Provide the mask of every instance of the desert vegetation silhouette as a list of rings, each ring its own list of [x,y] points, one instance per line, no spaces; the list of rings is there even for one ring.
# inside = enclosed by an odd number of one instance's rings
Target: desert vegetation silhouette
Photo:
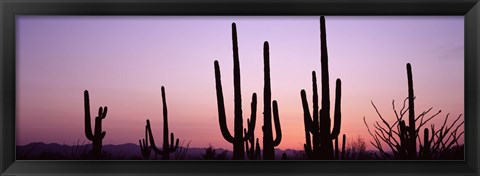
[[[178,148],[179,143],[179,139],[177,138],[175,144],[174,141],[174,133],[170,133],[170,143],[169,140],[168,117],[168,112],[165,93],[165,89],[162,85],[161,90],[162,99],[163,107],[163,142],[162,149],[158,148],[156,146],[149,119],[146,120],[146,134],[145,139],[141,142],[146,141],[142,144],[140,144],[141,148],[142,155],[147,158],[148,158],[149,150],[153,150],[156,155],[161,155],[164,161],[165,160],[169,160],[170,158],[170,153],[174,153]],[[150,145],[152,146],[148,146],[148,140],[150,140]],[[142,154],[147,153],[144,155]]]
[[[335,105],[334,114],[333,130],[331,132],[330,105],[329,77],[328,64],[328,57],[326,37],[326,30],[325,17],[321,15],[320,20],[321,60],[322,105],[321,109],[319,110],[318,102],[317,83],[315,71],[312,71],[313,108],[312,115],[310,112],[305,90],[301,90],[301,96],[304,115],[304,119],[306,143],[304,144],[304,148],[306,155],[309,159],[324,159],[331,160],[339,158],[338,145],[338,136],[340,132],[341,122],[341,79],[336,79]],[[345,140],[345,135],[343,137],[342,154],[344,150]],[[335,152],[333,147],[332,140],[335,140]]]
[[[371,129],[364,116],[363,121],[373,141],[369,142],[379,151],[374,153],[366,151],[366,145],[364,139],[360,136],[346,148],[346,134],[341,135],[342,144],[339,148],[339,136],[341,131],[342,111],[341,107],[342,89],[341,79],[336,78],[333,114],[329,113],[331,109],[330,97],[328,57],[325,16],[320,16],[320,34],[321,106],[320,108],[316,72],[312,70],[312,111],[308,102],[305,89],[300,90],[300,96],[302,105],[305,136],[304,148],[298,153],[288,153],[274,149],[282,142],[282,133],[280,121],[278,104],[276,100],[272,100],[272,91],[270,69],[270,48],[268,40],[263,43],[264,84],[263,93],[263,123],[262,130],[263,134],[262,147],[260,143],[260,139],[255,137],[255,133],[257,106],[257,94],[253,92],[250,107],[250,117],[246,121],[247,127],[243,126],[243,118],[240,73],[240,65],[237,35],[237,27],[234,22],[231,26],[232,32],[234,99],[234,128],[232,134],[228,128],[222,87],[220,66],[218,61],[214,60],[215,86],[219,125],[222,136],[225,140],[233,145],[233,151],[216,149],[211,145],[206,148],[202,148],[202,153],[195,157],[188,156],[189,144],[179,144],[179,139],[175,137],[173,132],[169,132],[167,103],[164,85],[161,89],[163,120],[163,142],[161,148],[156,145],[150,120],[146,119],[144,139],[138,140],[139,146],[135,145],[135,150],[139,155],[130,159],[140,159],[149,160],[153,151],[155,160],[159,154],[163,160],[178,159],[221,160],[296,160],[347,160],[370,159],[422,160],[441,159],[463,159],[464,152],[463,146],[458,143],[464,132],[460,128],[464,123],[461,119],[462,113],[452,122],[448,124],[449,114],[445,117],[442,125],[437,129],[433,123],[429,128],[424,126],[442,112],[440,111],[427,117],[432,108],[415,115],[415,97],[414,93],[412,67],[410,63],[406,64],[407,74],[408,96],[403,102],[403,106],[398,113],[393,100],[392,103],[395,119],[394,123],[389,123],[380,113],[372,100],[371,104],[382,122],[374,122]],[[38,158],[60,159],[64,158],[81,159],[111,159],[126,158],[121,156],[113,156],[109,153],[102,151],[102,142],[106,134],[102,129],[102,123],[107,114],[107,106],[99,107],[98,114],[95,118],[94,130],[92,132],[89,93],[86,89],[84,93],[85,131],[86,138],[92,142],[91,146],[77,143],[72,150],[63,149],[65,154],[53,153],[41,153]],[[27,158],[41,144],[36,144],[26,149],[16,151],[26,151],[22,154],[17,152],[17,159]],[[423,136],[419,133],[423,128]]]
[[[90,104],[89,93],[86,89],[84,92],[84,99],[85,121],[85,134],[88,140],[92,141],[92,148],[91,153],[93,157],[97,159],[101,157],[102,153],[102,141],[106,135],[106,131],[102,131],[102,120],[106,118],[108,108],[105,106],[104,108],[100,107],[98,111],[98,115],[95,119],[95,128],[93,133],[92,130],[91,125]]]
[[[245,156],[245,150],[248,158],[252,160],[256,159],[260,159],[260,146],[257,137],[257,142],[254,144],[254,132],[256,120],[256,110],[257,100],[256,93],[253,93],[251,107],[251,115],[250,119],[247,119],[248,129],[243,128],[243,121],[241,105],[240,71],[236,23],[232,23],[232,38],[234,67],[234,120],[234,135],[232,136],[229,131],[226,124],[226,118],[222,87],[220,69],[219,64],[217,60],[214,61],[215,79],[218,109],[219,123],[222,135],[227,141],[233,144],[233,160],[243,160]],[[277,101],[273,100],[273,105],[271,98],[270,70],[269,45],[265,40],[263,49],[264,53],[264,124],[262,127],[263,135],[263,159],[267,160],[271,160],[275,159],[274,147],[279,145],[282,137],[278,109]],[[273,140],[272,123],[272,105],[273,107],[273,119],[275,126],[276,137]],[[245,142],[245,149],[243,145]]]
[[[395,101],[392,101],[392,107],[396,118],[393,124],[389,123],[379,112],[373,101],[371,103],[380,119],[382,123],[375,122],[373,132],[368,125],[364,117],[364,123],[368,130],[374,141],[369,141],[373,146],[379,150],[382,159],[412,160],[423,159],[421,160],[440,159],[450,159],[454,158],[463,159],[463,146],[459,145],[458,141],[465,131],[458,131],[464,123],[459,121],[463,114],[460,114],[452,123],[447,124],[449,114],[447,114],[441,127],[435,131],[435,125],[431,124],[430,130],[428,127],[424,128],[423,143],[419,132],[426,124],[440,114],[441,110],[427,118],[427,115],[433,108],[424,111],[415,117],[415,107],[414,102],[415,98],[414,94],[412,68],[410,63],[406,63],[407,72],[408,92],[408,96],[404,101],[403,106],[398,113],[395,106]],[[392,152],[387,152],[381,144],[386,144]],[[403,118],[408,111],[408,126]],[[404,105],[408,99],[408,106]],[[417,139],[418,141],[418,152],[417,149]]]

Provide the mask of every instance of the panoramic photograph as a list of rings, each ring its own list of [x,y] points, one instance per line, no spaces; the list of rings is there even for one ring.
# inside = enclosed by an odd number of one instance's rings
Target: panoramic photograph
[[[464,16],[16,16],[16,160],[280,160],[373,160],[465,160],[464,108]]]

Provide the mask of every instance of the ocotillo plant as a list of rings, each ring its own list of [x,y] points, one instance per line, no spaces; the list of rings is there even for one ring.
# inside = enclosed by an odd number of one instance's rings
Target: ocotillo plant
[[[158,155],[162,155],[163,159],[165,160],[169,160],[170,153],[172,153],[176,151],[178,147],[179,141],[180,140],[177,138],[174,146],[174,134],[170,132],[170,144],[169,142],[169,138],[168,133],[169,135],[168,124],[168,116],[166,100],[164,87],[162,85],[161,90],[163,106],[163,122],[164,120],[163,127],[163,148],[161,149],[157,148],[155,143],[150,124],[149,120],[147,118],[146,124],[147,122],[147,130],[151,145],[151,149]]]
[[[148,129],[146,125],[145,127],[145,138],[141,140],[139,140],[139,144],[142,156],[146,159],[148,159],[151,153],[151,146],[149,146],[148,137]]]
[[[233,54],[234,66],[233,70],[234,74],[234,135],[232,136],[227,128],[225,108],[222,88],[220,70],[219,64],[217,60],[214,61],[215,77],[216,90],[219,121],[220,129],[223,137],[227,141],[233,144],[233,160],[243,160],[245,156],[244,141],[250,138],[254,131],[256,119],[256,95],[254,92],[252,96],[251,111],[251,116],[249,125],[247,133],[243,136],[243,122],[242,111],[240,73],[238,46],[236,24],[232,22],[232,36]]]
[[[95,128],[93,133],[92,134],[91,122],[90,107],[89,98],[89,94],[87,90],[85,90],[84,93],[84,99],[85,121],[85,134],[88,140],[92,141],[92,146],[93,146],[91,151],[93,155],[97,159],[101,157],[102,151],[102,141],[106,135],[106,131],[102,131],[102,120],[105,119],[108,109],[106,105],[104,108],[100,107],[98,112],[98,116],[95,119]]]
[[[424,134],[423,145],[420,137],[419,132],[423,127],[428,122],[442,112],[440,110],[436,113],[424,120],[425,116],[433,109],[431,108],[415,117],[414,108],[414,97],[412,71],[410,63],[407,63],[408,96],[405,100],[402,108],[398,113],[395,107],[394,101],[392,101],[393,110],[395,114],[396,120],[393,124],[389,124],[383,117],[373,103],[372,104],[383,124],[377,122],[373,124],[375,132],[371,131],[364,117],[364,121],[369,133],[374,140],[371,144],[378,149],[384,159],[407,159],[411,160],[418,159],[445,159],[446,155],[451,151],[454,144],[458,145],[459,147],[458,140],[465,132],[458,132],[458,129],[465,123],[463,122],[456,124],[462,115],[459,115],[455,121],[449,125],[446,124],[449,116],[448,113],[443,124],[439,130],[435,130],[434,125],[431,126],[431,137],[428,128],[424,128]],[[392,152],[385,152],[381,144],[385,142]],[[404,115],[408,113],[408,125],[403,119]],[[417,154],[417,140],[418,140],[420,150]],[[405,106],[408,99],[408,107]]]
[[[274,147],[279,145],[281,141],[282,137],[277,103],[274,99],[273,104],[273,119],[275,126],[276,138],[273,140],[272,124],[271,93],[269,57],[269,46],[268,42],[264,42],[264,101],[264,125],[262,128],[264,136],[263,141],[263,160],[271,160],[275,159]]]
[[[335,105],[334,112],[334,118],[333,129],[331,132],[330,105],[329,78],[327,45],[326,40],[326,34],[325,19],[323,15],[320,19],[321,45],[321,71],[322,93],[322,106],[318,115],[318,99],[315,72],[312,72],[313,92],[313,116],[310,116],[310,114],[305,92],[303,89],[301,92],[302,103],[304,111],[304,118],[306,139],[306,143],[304,146],[308,158],[313,159],[329,159],[331,160],[335,158],[332,140],[338,137],[340,131],[341,119],[341,101],[341,79],[336,79]],[[310,133],[313,135],[311,140]],[[311,142],[313,139],[313,145]]]

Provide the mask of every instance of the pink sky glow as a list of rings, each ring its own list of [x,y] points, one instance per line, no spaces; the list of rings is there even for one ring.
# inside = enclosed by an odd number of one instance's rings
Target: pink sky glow
[[[89,90],[92,116],[96,115],[98,106],[108,106],[109,110],[102,126],[106,133],[104,144],[137,143],[144,135],[145,120],[150,119],[155,137],[160,142],[162,135],[162,106],[160,88],[165,85],[169,115],[169,129],[177,137],[190,143],[190,147],[206,147],[210,145],[232,150],[232,145],[222,138],[218,122],[214,76],[214,60],[218,60],[220,64],[228,127],[233,134],[233,65],[231,35],[231,22],[237,23],[240,61],[244,122],[249,118],[251,96],[255,91],[258,95],[256,137],[262,139],[261,127],[263,123],[263,42],[268,41],[270,45],[270,58],[272,99],[278,101],[283,138],[278,148],[302,149],[305,139],[300,90],[305,89],[311,106],[311,72],[315,70],[320,78],[320,42],[319,17],[310,16],[286,17],[186,17],[160,16],[124,17],[19,16],[17,20],[17,145],[23,145],[33,142],[71,144],[79,140],[88,142],[84,133],[83,90]],[[464,113],[464,16],[408,17],[354,16],[326,16],[330,77],[331,103],[334,103],[335,78],[342,79],[342,124],[340,134],[347,134],[347,142],[361,136],[369,143],[371,139],[363,122],[363,116],[371,124],[379,119],[370,102],[374,102],[384,117],[391,122],[395,119],[391,104],[396,99],[398,110],[407,95],[407,82],[406,63],[412,63],[417,115],[433,106],[432,112],[443,111],[434,123],[440,124],[448,112],[452,118]]]

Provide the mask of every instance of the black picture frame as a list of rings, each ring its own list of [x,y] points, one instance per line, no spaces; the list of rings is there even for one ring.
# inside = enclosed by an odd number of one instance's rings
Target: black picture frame
[[[479,79],[480,40],[479,36],[480,24],[480,5],[479,0],[274,0],[147,0],[0,0],[0,30],[1,35],[0,84],[0,171],[1,175],[157,175],[243,175],[247,174],[258,175],[438,175],[479,175],[480,142],[479,133],[479,91],[478,87]],[[15,97],[16,93],[15,28],[15,19],[17,15],[423,15],[460,15],[465,16],[465,161],[459,161],[29,161],[15,160]]]

